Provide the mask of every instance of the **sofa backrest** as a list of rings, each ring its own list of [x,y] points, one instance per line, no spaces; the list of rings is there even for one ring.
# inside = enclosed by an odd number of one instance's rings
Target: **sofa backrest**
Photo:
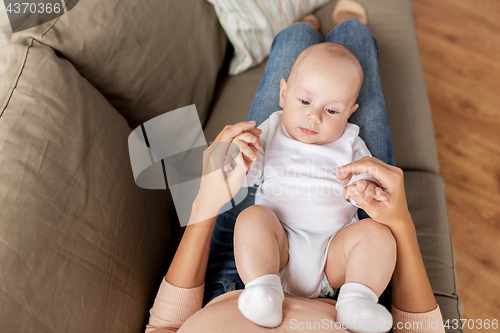
[[[79,73],[98,89],[127,120],[132,128],[160,114],[195,103],[203,124],[206,117],[210,104],[216,79],[223,62],[228,41],[226,36],[218,21],[213,6],[205,0],[159,1],[109,0],[80,0],[76,6],[66,14],[45,24],[14,34],[13,40],[31,37],[55,49],[75,66]]]

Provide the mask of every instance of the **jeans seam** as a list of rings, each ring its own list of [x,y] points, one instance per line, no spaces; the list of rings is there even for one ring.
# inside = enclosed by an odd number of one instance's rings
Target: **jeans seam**
[[[209,286],[210,287],[215,286],[220,283],[221,284],[223,285],[224,289],[224,293],[228,291],[228,284],[229,282],[226,277],[221,277],[216,280],[210,283]]]

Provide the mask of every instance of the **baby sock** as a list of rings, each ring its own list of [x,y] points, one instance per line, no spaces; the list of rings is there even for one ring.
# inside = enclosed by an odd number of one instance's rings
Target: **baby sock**
[[[390,330],[392,326],[392,316],[388,310],[382,305],[377,303],[378,298],[374,291],[368,287],[359,283],[351,282],[345,284],[341,287],[336,305],[337,315],[337,322],[343,324],[345,328],[353,332],[369,333],[380,332],[386,332]]]
[[[269,274],[258,277],[245,285],[245,289],[240,295],[238,299],[238,306],[240,310],[245,317],[258,325],[271,328],[279,326],[282,321],[282,303],[284,299],[284,293],[281,284],[281,280],[279,276],[275,274]]]

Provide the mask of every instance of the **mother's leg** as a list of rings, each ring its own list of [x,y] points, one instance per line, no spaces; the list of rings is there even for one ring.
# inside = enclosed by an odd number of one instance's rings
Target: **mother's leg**
[[[269,58],[254,100],[246,120],[256,120],[257,126],[269,117],[272,113],[281,109],[279,105],[279,91],[281,78],[287,79],[291,68],[297,56],[306,48],[312,45],[323,41],[321,35],[307,23],[299,22],[291,25],[280,32],[275,38],[271,47]],[[205,280],[205,290],[203,307],[212,299],[228,291],[244,289],[245,285],[238,274],[235,263],[233,247],[234,226],[237,216],[246,208],[255,204],[255,194],[257,186],[248,188],[248,194],[243,201],[233,208],[221,214],[217,218],[212,235],[209,258]]]

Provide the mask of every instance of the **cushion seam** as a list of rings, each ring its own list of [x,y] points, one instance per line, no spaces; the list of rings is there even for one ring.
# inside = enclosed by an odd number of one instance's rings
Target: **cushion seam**
[[[454,291],[453,295],[456,296],[456,300],[455,304],[457,313],[460,320],[463,314],[461,313],[459,305],[460,303],[460,297],[458,292],[458,288],[456,272],[456,263],[455,265],[456,256],[453,245],[453,240],[451,232],[451,226],[449,223],[449,219],[448,206],[446,202],[446,211],[449,227],[448,231],[450,242],[449,247],[450,245],[452,256],[452,262],[453,272],[452,276],[453,276]],[[464,332],[462,327],[461,329],[460,327],[460,332]],[[443,184],[445,187],[444,182],[444,178],[443,180]]]
[[[60,18],[61,17],[67,13],[67,12],[62,15],[58,17],[54,20],[53,24],[48,27],[47,30],[40,34],[40,41],[44,42],[43,41],[44,35],[48,32],[53,28]]]
[[[31,44],[27,47],[22,64],[15,77],[13,85],[10,90],[8,94],[7,98],[2,107],[0,115],[0,119],[3,116],[4,112],[8,106],[9,103],[16,88],[20,78],[26,65],[27,60],[30,48],[33,47],[33,42],[34,38],[31,37]]]

